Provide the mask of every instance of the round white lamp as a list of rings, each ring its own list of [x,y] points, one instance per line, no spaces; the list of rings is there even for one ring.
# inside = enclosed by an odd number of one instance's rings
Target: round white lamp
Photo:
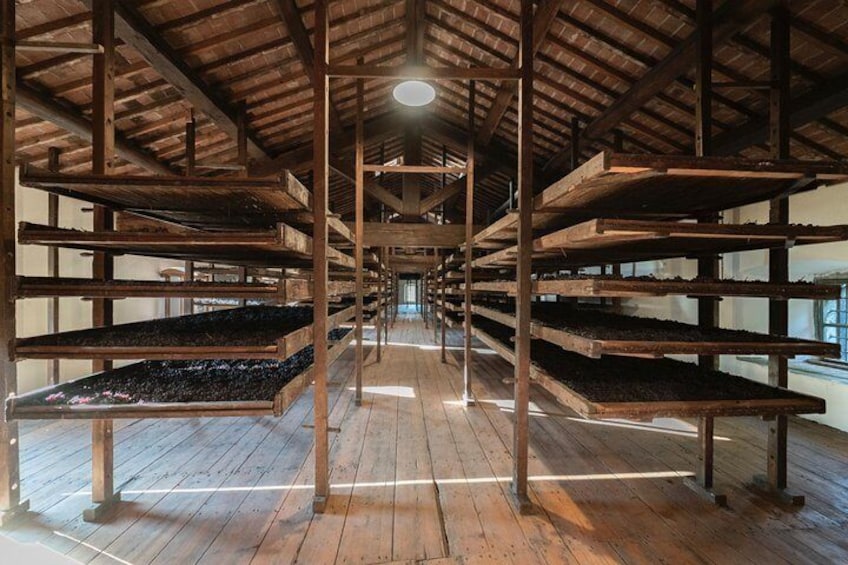
[[[434,100],[435,96],[435,89],[429,84],[425,82],[417,80],[408,80],[398,84],[393,90],[393,97],[400,103],[406,106],[415,107],[420,107],[425,106]]]

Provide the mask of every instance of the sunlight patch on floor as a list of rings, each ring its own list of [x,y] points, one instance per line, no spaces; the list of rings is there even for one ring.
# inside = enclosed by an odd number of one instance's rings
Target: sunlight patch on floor
[[[403,386],[363,386],[362,389],[363,393],[367,393],[379,395],[399,397],[402,398],[416,398],[416,397],[413,387]],[[348,390],[355,391],[355,387],[348,387]]]
[[[512,476],[487,476],[483,477],[392,480],[331,484],[331,488],[346,491],[352,489],[391,488],[428,485],[435,484],[439,486],[508,483],[512,481]],[[665,471],[628,472],[616,473],[529,475],[528,482],[565,482],[681,478],[693,476],[693,472],[673,470]],[[200,494],[273,491],[300,491],[313,489],[315,485],[307,484],[281,485],[183,488],[163,489],[147,489],[141,490],[123,489],[123,493],[140,495],[149,494]],[[90,493],[80,491],[73,493],[65,493],[66,496],[90,495]]]

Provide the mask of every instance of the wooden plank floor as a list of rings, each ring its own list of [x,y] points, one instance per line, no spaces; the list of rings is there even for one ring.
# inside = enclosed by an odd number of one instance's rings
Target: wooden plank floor
[[[372,563],[395,562],[472,563],[848,563],[848,434],[796,419],[790,427],[790,478],[793,488],[807,495],[808,504],[800,510],[782,509],[756,496],[744,485],[765,466],[765,424],[752,418],[717,420],[717,484],[731,499],[728,511],[712,507],[683,485],[682,477],[692,470],[697,452],[692,422],[665,419],[652,422],[589,422],[558,405],[542,389],[532,388],[530,494],[537,510],[532,515],[518,516],[510,501],[512,367],[481,347],[474,356],[476,407],[461,406],[460,335],[452,331],[449,363],[441,364],[432,336],[417,317],[407,313],[396,321],[382,364],[368,356],[363,407],[353,405],[353,350],[347,351],[331,369],[330,425],[342,428],[331,436],[332,494],[326,514],[311,514],[313,468],[310,391],[281,418],[121,421],[116,424],[116,481],[131,481],[124,489],[124,501],[105,524],[82,523],[80,513],[88,505],[90,453],[89,426],[84,422],[23,422],[21,444],[23,495],[31,500],[33,511],[28,520],[0,533],[21,543],[38,542],[77,561],[99,563]]]

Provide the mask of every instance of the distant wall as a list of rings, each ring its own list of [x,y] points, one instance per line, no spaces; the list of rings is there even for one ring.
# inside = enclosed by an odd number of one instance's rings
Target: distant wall
[[[22,299],[17,302],[17,331],[19,338],[47,333],[47,315],[49,298]],[[130,256],[122,256],[115,259],[115,278],[125,278],[159,280],[159,271],[170,266],[181,266],[177,262]],[[16,220],[44,224],[48,222],[47,212],[48,194],[40,190],[18,187],[16,191]],[[154,318],[164,316],[164,299],[127,299],[115,301],[115,323],[121,323]],[[77,298],[61,298],[60,303],[60,330],[65,331],[91,327],[91,303]],[[18,245],[16,265],[18,275],[47,276],[48,247],[35,245]],[[37,360],[26,360],[18,363],[18,391],[24,392],[45,386],[49,378],[49,361]],[[59,228],[92,229],[92,213],[81,211],[85,207],[91,207],[88,203],[60,197]],[[64,277],[90,277],[92,258],[82,256],[79,250],[60,249],[59,257],[60,275]],[[61,379],[65,381],[91,373],[91,363],[87,361],[62,360],[61,365]],[[175,303],[173,312],[179,312]]]
[[[848,224],[848,184],[841,184],[790,197],[790,223],[824,225]],[[809,419],[848,431],[848,370],[843,378],[812,375],[790,370],[789,382],[792,389],[824,398],[827,402],[827,413],[823,415],[809,415]],[[798,247],[790,250],[790,279],[812,281],[815,277],[829,274],[848,273],[848,242],[842,242]],[[755,298],[726,298],[720,304],[720,319],[722,327],[767,332],[767,300]],[[650,316],[693,323],[697,321],[696,301],[682,296],[664,299],[641,299],[627,302],[637,315]],[[741,280],[768,280],[768,255],[766,251],[752,251],[725,255],[721,267],[723,277]],[[815,338],[814,314],[815,302],[808,300],[792,300],[790,304],[790,336],[802,338]],[[690,277],[696,275],[696,260],[676,259],[638,264],[635,271],[639,274],[653,273],[660,277],[686,276]],[[738,359],[734,356],[721,356],[721,368],[726,371],[763,382],[767,381],[767,368],[762,365]],[[768,222],[768,204],[762,203],[725,212],[725,222],[736,224],[752,222],[763,223]],[[622,267],[624,274],[631,274],[633,266],[627,265]]]

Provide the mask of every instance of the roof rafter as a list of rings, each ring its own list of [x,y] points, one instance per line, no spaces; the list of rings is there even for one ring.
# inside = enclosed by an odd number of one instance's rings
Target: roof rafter
[[[697,33],[692,33],[675,47],[664,59],[647,72],[611,105],[583,129],[581,139],[590,139],[602,137],[657,95],[674,80],[689,70],[696,55],[697,45]],[[776,0],[741,0],[725,3],[716,11],[713,42],[716,47],[722,44],[745,27],[755,18],[764,13],[776,4]],[[552,173],[564,168],[570,157],[570,144],[551,158],[544,166],[545,173]]]
[[[166,80],[176,87],[193,106],[195,110],[208,116],[217,126],[234,140],[237,138],[236,110],[227,102],[225,98],[215,91],[177,55],[176,51],[168,45],[154,27],[146,21],[137,9],[127,3],[116,3],[115,26],[115,34],[127,44],[132,47]],[[248,153],[251,158],[265,158],[269,156],[253,133],[248,133]],[[83,0],[84,4],[90,9],[92,0]]]

